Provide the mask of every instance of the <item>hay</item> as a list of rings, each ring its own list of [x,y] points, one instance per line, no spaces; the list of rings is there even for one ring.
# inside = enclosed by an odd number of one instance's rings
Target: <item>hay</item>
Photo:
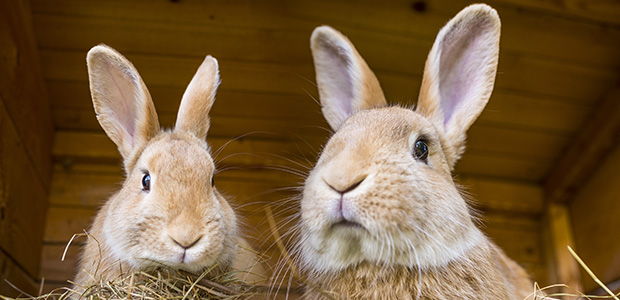
[[[191,299],[217,300],[248,299],[258,294],[258,289],[244,284],[234,277],[232,273],[209,279],[205,278],[209,270],[199,275],[193,274],[184,271],[162,268],[151,271],[141,271],[120,277],[114,280],[104,281],[88,286],[79,286],[75,288],[62,288],[37,297],[13,298],[2,296],[0,298],[5,300],[68,299],[110,300],[115,299],[143,299],[147,300],[156,299],[176,299],[180,300]]]

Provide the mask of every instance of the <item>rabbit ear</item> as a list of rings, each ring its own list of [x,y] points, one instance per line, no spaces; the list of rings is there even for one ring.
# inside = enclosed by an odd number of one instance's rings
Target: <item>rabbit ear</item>
[[[313,32],[311,38],[311,48],[315,66],[317,83],[319,91],[323,114],[333,130],[337,130],[346,119],[357,111],[377,107],[381,107],[387,104],[382,90],[376,77],[351,43],[343,34],[328,26],[319,26]]]
[[[460,12],[441,29],[427,59],[418,104],[417,111],[431,120],[439,130],[443,130],[448,162],[452,168],[463,152],[467,130],[477,118],[484,108],[491,94],[494,84],[498,61],[500,29],[500,21],[496,11],[487,5],[479,4],[469,6]]]
[[[211,56],[207,56],[197,71],[187,88],[182,98],[175,127],[175,130],[190,132],[201,139],[205,139],[209,126],[209,119],[208,114],[214,102],[217,88],[219,84],[219,70],[217,60]]]
[[[110,47],[100,44],[89,51],[87,57],[87,62],[92,99],[97,118],[102,127],[110,138],[118,147],[120,153],[126,161],[130,158],[133,150],[143,146],[155,135],[159,132],[159,124],[155,108],[149,93],[137,70],[127,59]]]

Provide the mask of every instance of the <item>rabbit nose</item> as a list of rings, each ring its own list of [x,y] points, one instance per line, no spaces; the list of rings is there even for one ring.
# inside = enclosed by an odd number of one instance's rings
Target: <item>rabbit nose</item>
[[[360,177],[362,178],[358,178],[351,183],[332,184],[326,180],[324,179],[325,183],[333,190],[343,195],[355,189],[365,180],[367,176],[365,175],[364,175]]]
[[[186,250],[194,246],[201,240],[202,236],[199,236],[198,238],[190,242],[186,241],[178,241],[173,237],[171,237],[172,241],[174,242],[185,250]]]

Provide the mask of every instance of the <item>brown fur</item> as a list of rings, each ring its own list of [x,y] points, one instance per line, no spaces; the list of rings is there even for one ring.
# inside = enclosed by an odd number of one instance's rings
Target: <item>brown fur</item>
[[[416,268],[409,268],[401,266],[378,266],[374,264],[366,263],[354,266],[336,274],[309,278],[317,286],[305,290],[304,300],[343,299],[442,299],[521,300],[527,298],[534,289],[533,284],[525,277],[520,276],[523,269],[513,264],[504,264],[507,258],[503,252],[495,246],[490,243],[472,250],[467,259],[453,262],[443,268],[432,268],[420,271]],[[507,284],[503,279],[504,274],[514,274],[515,278]]]

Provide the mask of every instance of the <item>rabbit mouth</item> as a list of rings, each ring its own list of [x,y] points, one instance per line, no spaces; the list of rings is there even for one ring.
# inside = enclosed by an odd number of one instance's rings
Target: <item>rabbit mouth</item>
[[[333,223],[331,227],[332,229],[341,228],[361,229],[366,230],[366,228],[359,223],[352,221],[344,219],[343,220]]]

